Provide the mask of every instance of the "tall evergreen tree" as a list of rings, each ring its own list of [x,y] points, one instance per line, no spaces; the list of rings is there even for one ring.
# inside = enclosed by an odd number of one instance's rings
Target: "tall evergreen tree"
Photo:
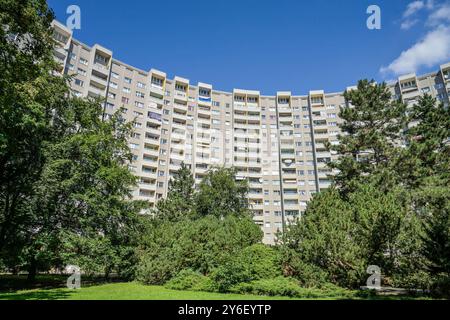
[[[431,176],[438,175],[450,182],[450,109],[437,101],[429,95],[424,95],[408,112],[408,118],[409,128],[405,135],[407,147],[400,152],[395,167],[401,177],[403,182],[411,188],[417,188],[422,184],[423,180]]]
[[[163,199],[158,202],[156,213],[157,217],[165,220],[176,221],[184,217],[191,217],[194,204],[194,189],[195,181],[189,168],[183,163],[182,163],[180,168],[169,182],[169,187],[167,199]]]
[[[339,155],[339,159],[329,165],[339,172],[333,178],[337,185],[344,194],[352,191],[355,183],[363,180],[365,176],[375,172],[383,172],[387,178],[389,171],[390,162],[398,151],[398,146],[402,139],[401,135],[406,123],[405,106],[402,102],[392,100],[392,96],[386,84],[378,84],[364,80],[358,82],[357,89],[344,92],[344,96],[349,105],[341,108],[339,116],[343,121],[340,126],[342,133],[339,137],[339,144],[327,146]]]

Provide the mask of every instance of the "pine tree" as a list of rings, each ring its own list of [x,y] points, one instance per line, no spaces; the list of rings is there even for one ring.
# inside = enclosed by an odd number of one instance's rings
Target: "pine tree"
[[[442,103],[437,103],[437,100],[428,95],[424,95],[408,112],[408,118],[409,128],[406,133],[406,139],[407,147],[400,153],[396,162],[396,170],[402,178],[402,182],[411,188],[416,188],[420,186],[426,178],[437,175],[441,176],[445,179],[450,180],[450,109],[445,107]]]
[[[191,217],[194,204],[194,189],[195,181],[189,168],[182,162],[180,169],[175,173],[174,178],[170,180],[168,194],[167,198],[159,201],[157,205],[156,216],[162,219],[172,221],[177,221],[185,217]]]
[[[344,96],[349,105],[340,109],[339,117],[344,120],[340,127],[343,133],[339,137],[339,145],[328,145],[329,149],[336,152],[339,156],[337,161],[330,163],[330,167],[339,172],[333,177],[336,184],[344,194],[352,191],[356,182],[363,180],[365,176],[378,172],[383,172],[388,177],[390,162],[398,151],[401,140],[401,134],[406,122],[405,112],[406,106],[398,101],[393,101],[386,84],[377,84],[372,81],[364,80],[358,82],[357,89],[344,92]]]

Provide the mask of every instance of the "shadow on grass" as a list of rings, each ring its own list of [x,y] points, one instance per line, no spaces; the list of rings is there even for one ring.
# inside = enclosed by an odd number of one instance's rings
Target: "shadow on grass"
[[[27,282],[27,275],[0,275],[0,300],[55,300],[68,298],[74,293],[67,290],[66,287],[67,275],[48,275],[42,274],[37,276],[35,281],[33,283]],[[110,283],[119,282],[120,279],[111,278],[107,279],[103,277],[82,276],[83,287],[90,287]]]
[[[70,295],[70,293],[62,290],[63,289],[53,289],[55,290],[35,291],[20,292],[4,293],[0,293],[0,300],[59,300],[68,298]]]

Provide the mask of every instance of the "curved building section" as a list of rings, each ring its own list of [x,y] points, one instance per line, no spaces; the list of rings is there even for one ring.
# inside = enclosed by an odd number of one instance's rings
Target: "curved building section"
[[[339,108],[347,105],[342,93],[326,93],[322,90],[311,91],[306,95],[295,95],[287,91],[278,92],[276,96],[264,96],[258,91],[235,89],[232,93],[215,90],[211,84],[203,83],[193,84],[187,79],[180,77],[169,79],[165,73],[154,69],[147,71],[140,70],[113,58],[113,52],[97,44],[90,47],[72,38],[72,32],[54,20],[53,25],[58,46],[55,50],[55,58],[60,64],[60,72],[75,77],[71,85],[74,95],[82,97],[102,97],[106,99],[104,116],[109,117],[121,107],[125,119],[133,122],[135,132],[128,142],[135,158],[129,168],[139,179],[139,186],[134,192],[135,199],[145,200],[153,205],[167,194],[169,180],[184,161],[189,166],[198,183],[212,166],[223,165],[237,167],[238,179],[247,179],[250,186],[249,200],[255,215],[255,221],[263,230],[265,243],[274,243],[277,232],[296,217],[300,217],[306,208],[307,203],[313,194],[329,187],[331,171],[326,164],[337,156],[324,147],[327,142],[336,143],[339,132]],[[422,93],[431,94],[448,105],[450,92],[450,63],[441,66],[438,72],[420,76],[413,74],[405,75],[389,85],[395,99],[399,98],[412,105]]]

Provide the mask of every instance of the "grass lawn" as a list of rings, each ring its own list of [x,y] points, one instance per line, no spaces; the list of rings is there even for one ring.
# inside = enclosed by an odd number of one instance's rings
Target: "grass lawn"
[[[270,300],[287,299],[284,297],[274,297],[231,294],[226,294],[199,292],[170,290],[160,286],[148,286],[133,282],[131,283],[114,283],[94,286],[82,288],[78,290],[71,290],[63,288],[51,289],[43,289],[21,290],[9,292],[0,292],[0,300]]]
[[[77,290],[70,290],[65,287],[65,277],[57,276],[40,275],[32,286],[26,282],[26,277],[20,276],[0,275],[0,300],[292,300],[287,297],[275,297],[251,295],[211,293],[205,292],[181,291],[167,289],[161,286],[149,286],[134,282],[125,283],[121,282],[107,283],[102,279],[94,279],[82,278],[82,288]],[[357,295],[355,290],[342,293],[328,295],[326,292],[317,292],[312,293],[305,288],[304,299],[318,299],[326,300],[353,299],[365,299]],[[373,296],[365,298],[367,299],[415,299],[411,297],[390,297]]]

